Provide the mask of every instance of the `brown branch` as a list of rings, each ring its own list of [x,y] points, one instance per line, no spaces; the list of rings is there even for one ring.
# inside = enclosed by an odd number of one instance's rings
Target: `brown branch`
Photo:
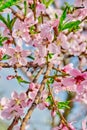
[[[33,9],[34,13],[33,11],[34,15],[34,20],[36,20],[36,0],[33,0],[34,6],[34,11]]]
[[[24,20],[24,16],[15,11],[13,8],[10,8],[13,14],[22,21]]]
[[[20,130],[24,130],[27,123],[31,116],[33,111],[36,107],[40,99],[41,94],[44,88],[45,84],[47,81],[47,79],[45,78],[48,74],[49,76],[50,71],[52,68],[52,64],[48,64],[48,66],[47,70],[44,75],[41,85],[40,89],[38,91],[35,99],[32,105],[29,109],[27,113],[22,121],[21,127]]]
[[[38,79],[43,72],[43,69],[45,68],[41,68],[37,75],[36,75],[32,81],[32,82],[36,83]],[[29,91],[29,90],[29,88],[26,92],[27,96]]]
[[[73,130],[69,127],[68,123],[59,110],[55,100],[54,99],[54,98],[51,91],[49,84],[48,83],[49,94],[51,95],[54,107],[55,107],[55,109],[58,113],[62,122],[68,129],[69,130]]]
[[[5,68],[14,68],[14,67],[18,68],[27,67],[25,68],[33,67],[34,68],[38,67],[42,67],[44,66],[40,66],[37,64],[33,64],[32,62],[28,62],[27,65],[24,66],[17,63],[18,64],[13,65],[9,65],[9,63],[5,62],[0,62],[0,67]]]
[[[20,118],[16,118],[16,121],[14,117],[13,121],[7,130],[12,130],[13,128],[18,122]],[[41,69],[33,80],[32,82],[36,82],[41,74],[42,74],[43,70],[43,68],[41,68]],[[26,92],[27,96],[29,91],[29,90],[29,88]],[[15,122],[16,122],[16,123],[15,124]]]
[[[21,118],[17,117],[15,117],[13,120],[13,121],[10,126],[9,126],[7,130],[12,130],[14,126],[19,122],[17,121]]]

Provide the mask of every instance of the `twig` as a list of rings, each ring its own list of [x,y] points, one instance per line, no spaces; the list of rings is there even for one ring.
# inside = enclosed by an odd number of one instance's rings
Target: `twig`
[[[12,8],[10,7],[11,10],[14,15],[18,18],[23,21],[24,20],[24,16],[18,13]]]
[[[51,95],[54,106],[59,115],[62,122],[68,129],[68,130],[72,130],[71,129],[68,124],[66,120],[63,116],[59,110],[57,105],[52,94],[49,84],[48,83],[49,94]]]
[[[43,69],[45,68],[41,68],[37,75],[36,75],[32,81],[32,82],[36,83],[38,79],[43,72]],[[29,91],[29,90],[29,88],[26,92],[27,96]]]
[[[15,117],[13,120],[13,121],[10,126],[9,126],[7,130],[12,130],[14,126],[19,122],[17,121],[21,118],[17,117]]]
[[[50,64],[48,64],[48,66],[47,70],[44,75],[41,85],[40,89],[38,91],[35,99],[32,105],[29,109],[27,113],[22,121],[21,127],[20,130],[24,130],[26,125],[26,124],[30,118],[34,109],[35,109],[40,99],[40,96],[44,88],[45,84],[47,81],[47,79],[45,78],[48,74],[49,75],[51,68],[52,70],[52,65]]]

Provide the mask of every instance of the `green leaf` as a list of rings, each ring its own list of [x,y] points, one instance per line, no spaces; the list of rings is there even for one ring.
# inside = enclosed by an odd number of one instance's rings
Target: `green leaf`
[[[51,95],[50,95],[46,98],[46,102],[48,102],[52,105],[53,104],[53,100]]]
[[[29,56],[27,57],[33,60],[35,59],[33,56]]]
[[[8,38],[6,37],[2,37],[0,34],[0,46],[3,46],[3,42],[6,40],[8,40]]]
[[[27,3],[28,2],[24,1],[24,16],[26,16],[27,12]]]
[[[52,53],[48,53],[48,58],[51,59],[52,59],[52,58],[54,54]]]
[[[70,109],[69,104],[71,102],[67,101],[65,102],[58,102],[57,106],[58,106],[59,109],[66,109],[64,108]]]
[[[63,30],[68,29],[70,29],[77,28],[81,22],[82,21],[76,20],[78,21],[72,21],[64,24],[61,29]]]
[[[53,84],[54,83],[54,79],[53,78],[49,78],[49,80],[47,80],[47,84]]]
[[[67,8],[65,8],[60,18],[59,26],[59,30],[61,30],[61,28],[66,17],[67,13]]]
[[[24,80],[23,79],[21,76],[17,76],[16,78],[19,84],[22,83],[29,84],[29,82]]]
[[[35,6],[36,5],[32,4],[30,5],[30,9],[34,10]]]
[[[49,0],[46,4],[47,9],[54,1],[55,0]]]
[[[40,15],[38,18],[38,22],[41,23],[42,23],[42,17]]]
[[[6,0],[8,1],[4,0],[0,2],[0,11],[3,11],[3,9],[9,8],[14,5],[15,5],[19,2],[21,2],[21,0]]]
[[[47,0],[49,1],[45,0],[42,0],[42,2],[46,7],[47,8],[55,1],[53,0]]]
[[[55,12],[55,18],[58,19],[58,16]]]
[[[0,20],[8,27],[9,27],[8,24],[8,23],[5,18],[1,15],[0,16]]]
[[[6,60],[10,58],[9,57],[8,55],[4,55],[2,58],[2,60]]]
[[[15,16],[10,22],[10,28],[12,31],[12,28],[17,18]]]
[[[7,22],[10,23],[10,16],[11,15],[7,14]]]

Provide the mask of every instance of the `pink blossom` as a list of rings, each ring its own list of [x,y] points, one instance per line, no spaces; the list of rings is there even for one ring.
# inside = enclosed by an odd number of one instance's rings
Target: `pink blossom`
[[[8,98],[2,97],[4,98],[0,99],[0,118],[3,119],[3,118],[2,114],[5,109],[8,108],[8,104],[10,100]]]
[[[18,46],[14,47],[16,48],[9,47],[7,51],[6,50],[6,54],[7,54],[12,57],[10,58],[9,63],[11,65],[17,64],[15,63],[19,63],[21,65],[26,65],[27,64],[27,60],[26,57],[30,55],[30,51],[24,50],[22,50],[22,48]]]
[[[60,126],[55,127],[51,130],[61,130],[59,129],[64,130],[68,130],[67,126],[66,126],[62,124],[60,124]],[[71,129],[72,130],[77,130],[71,125],[73,124],[69,123],[68,124]]]
[[[7,80],[11,80],[12,79],[16,77],[13,75],[8,75],[7,78]]]
[[[33,102],[35,98],[39,88],[40,88],[40,85],[38,84],[30,83],[29,86],[28,98],[27,105],[30,106]]]
[[[41,13],[45,13],[45,11],[46,9],[44,4],[38,2],[36,8],[36,12],[37,16],[40,16]]]
[[[60,46],[56,45],[56,43],[50,43],[48,46],[47,51],[48,49],[49,53],[58,54],[60,54]]]
[[[46,39],[51,42],[53,39],[53,30],[51,26],[50,27],[50,22],[49,24],[47,23],[48,24],[43,24],[41,27],[41,34],[40,34],[43,39],[46,40]]]
[[[29,30],[25,23],[21,22],[20,20],[16,20],[15,25],[14,23],[14,28],[12,34],[13,37],[17,39],[17,38],[21,38],[22,39],[26,42],[29,42],[30,40]]]
[[[62,68],[63,71],[67,73],[69,73],[73,68],[73,64],[71,63],[67,65]]]
[[[71,86],[76,85],[77,87],[78,92],[79,91],[83,91],[82,90],[84,86],[85,81],[87,84],[87,72],[82,73],[78,70],[77,69],[73,69],[69,72],[70,76],[73,76],[71,77],[64,78],[62,84],[63,82],[63,85],[67,86]],[[86,84],[85,83],[85,85],[86,85]]]
[[[86,126],[87,122],[87,116],[82,122],[82,127],[83,129],[81,130],[87,130],[87,124]]]
[[[87,8],[87,0],[82,0],[84,1],[80,0],[75,0],[75,6],[83,6]]]
[[[18,117],[23,116],[24,112],[23,114],[23,109],[19,107],[21,106],[9,106],[9,107],[3,110],[1,114],[1,116],[5,119],[12,119],[14,117]]]
[[[24,24],[27,28],[26,29],[28,29],[28,30],[26,31],[30,31],[29,30],[29,29],[28,28],[32,26],[36,24],[37,24],[37,20],[34,20],[34,16],[32,11],[30,9],[29,12],[27,14],[25,19],[24,20]]]
[[[11,97],[13,98],[8,101],[10,102],[7,102],[6,101],[5,106],[1,113],[1,117],[5,118],[6,119],[10,119],[14,117],[14,116],[19,117],[23,115],[24,113],[23,114],[23,110],[27,105],[26,99],[26,95],[27,94],[23,93],[18,94],[18,93],[14,91],[13,93],[12,91]],[[4,102],[3,103],[4,105]]]
[[[23,92],[19,94],[18,93],[14,91],[15,92],[12,92],[11,96],[12,98],[9,105],[11,106],[15,106],[16,105],[21,107],[25,107],[26,105],[26,100],[27,96],[26,98],[26,93],[23,93]]]

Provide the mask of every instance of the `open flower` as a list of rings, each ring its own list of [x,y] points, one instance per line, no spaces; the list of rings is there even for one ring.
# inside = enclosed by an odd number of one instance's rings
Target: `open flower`
[[[26,65],[27,63],[26,57],[30,55],[30,51],[24,50],[22,50],[22,48],[18,46],[14,47],[16,48],[9,47],[7,51],[6,52],[7,55],[11,56],[9,63],[11,65],[15,65],[13,64],[19,63],[21,65]]]
[[[29,30],[25,23],[21,22],[20,20],[16,20],[12,34],[13,37],[17,39],[20,38],[26,42],[29,42],[30,40]]]

